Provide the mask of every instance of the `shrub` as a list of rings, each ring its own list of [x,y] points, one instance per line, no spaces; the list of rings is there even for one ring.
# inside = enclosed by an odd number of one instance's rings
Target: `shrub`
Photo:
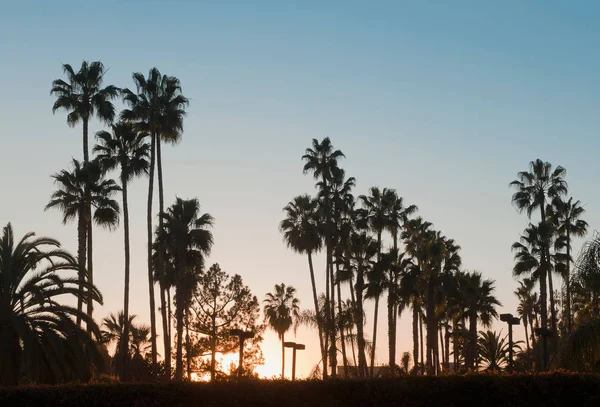
[[[430,405],[461,406],[475,405],[488,406],[512,406],[545,405],[588,406],[600,404],[600,376],[588,374],[553,373],[532,375],[479,375],[436,377],[405,377],[393,379],[318,381],[267,381],[247,380],[236,383],[119,384],[72,385],[51,387],[38,387],[32,386],[0,389],[0,406],[116,406],[120,405],[135,406],[275,406],[293,407],[298,406],[361,406],[426,406]]]

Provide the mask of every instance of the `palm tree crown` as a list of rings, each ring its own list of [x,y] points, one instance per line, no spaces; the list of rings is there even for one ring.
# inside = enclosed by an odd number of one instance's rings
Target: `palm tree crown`
[[[83,61],[79,70],[76,73],[70,64],[63,64],[63,70],[67,77],[67,81],[60,79],[53,80],[51,94],[57,97],[52,109],[53,113],[61,109],[68,110],[67,123],[72,127],[81,121],[84,125],[83,134],[84,161],[89,161],[88,152],[88,121],[94,116],[106,123],[110,124],[115,118],[115,108],[111,100],[118,96],[119,89],[112,85],[102,88],[103,78],[106,71],[103,64],[99,61],[91,62]]]
[[[100,333],[95,323],[78,309],[58,302],[63,295],[77,297],[81,295],[78,285],[78,279],[68,274],[78,269],[76,260],[68,253],[61,249],[58,241],[47,237],[35,238],[33,233],[28,233],[19,241],[15,240],[12,225],[4,226],[0,242],[0,343],[0,385],[17,384],[23,367],[27,365],[27,373],[32,380],[45,383],[56,383],[79,379],[86,380],[91,377],[91,362],[101,367],[102,361],[92,337],[75,324],[73,317],[84,320],[98,338]],[[102,296],[95,287],[87,285],[86,290],[90,292],[93,300],[102,303]]]

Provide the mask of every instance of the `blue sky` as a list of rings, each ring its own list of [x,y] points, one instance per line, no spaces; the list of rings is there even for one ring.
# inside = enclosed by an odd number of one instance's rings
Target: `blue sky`
[[[0,28],[0,135],[2,142],[0,161],[0,223],[12,222],[18,234],[31,230],[58,238],[69,250],[76,251],[75,225],[62,226],[59,213],[42,211],[53,189],[50,174],[67,166],[71,157],[81,157],[81,128],[68,129],[64,113],[51,114],[50,81],[61,76],[61,64],[101,59],[109,69],[105,80],[120,87],[132,86],[131,72],[146,72],[154,66],[181,79],[185,95],[191,99],[182,142],[163,151],[167,205],[176,197],[198,197],[204,210],[216,217],[214,250],[209,260],[232,273],[239,273],[260,298],[276,283],[294,284],[306,309],[311,303],[306,259],[286,250],[277,227],[284,206],[294,195],[314,191],[312,178],[302,175],[301,155],[312,139],[327,136],[348,156],[342,165],[358,181],[356,193],[365,193],[370,186],[396,188],[406,201],[420,206],[420,214],[461,245],[465,268],[478,270],[497,281],[497,294],[507,313],[516,311],[510,246],[527,223],[511,206],[508,184],[532,159],[539,158],[567,167],[571,194],[585,204],[591,229],[599,228],[598,152],[600,123],[600,29],[597,24],[600,8],[595,2],[513,1],[498,3],[471,1],[352,2],[288,2],[146,1],[33,2],[1,1]],[[122,308],[122,232],[96,231],[95,275],[106,301],[97,316]],[[147,322],[147,290],[145,276],[145,195],[147,181],[137,180],[131,190],[132,268],[132,311]],[[298,367],[305,375],[318,358],[318,343],[313,333],[300,328],[298,338],[309,346]],[[399,352],[411,349],[409,317],[403,317],[399,332]],[[270,365],[279,365],[277,338],[269,334],[264,347]],[[381,322],[378,361],[386,361],[386,326]],[[90,131],[101,130],[100,124],[93,122]]]

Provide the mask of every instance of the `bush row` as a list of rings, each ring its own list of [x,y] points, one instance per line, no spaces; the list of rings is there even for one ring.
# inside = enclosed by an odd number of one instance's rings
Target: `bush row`
[[[184,407],[199,406],[281,406],[285,407],[304,406],[379,406],[468,406],[472,405],[489,406],[600,406],[600,376],[589,374],[575,374],[555,373],[551,374],[495,376],[478,375],[437,377],[408,377],[393,379],[283,382],[254,380],[236,383],[110,384],[73,385],[51,387],[33,386],[0,389],[0,406],[180,406]]]

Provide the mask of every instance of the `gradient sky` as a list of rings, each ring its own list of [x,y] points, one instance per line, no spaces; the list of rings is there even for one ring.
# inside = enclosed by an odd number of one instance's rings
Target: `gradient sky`
[[[229,273],[239,273],[260,299],[278,282],[296,286],[304,309],[312,304],[306,259],[286,249],[278,229],[283,207],[294,195],[314,191],[312,178],[302,174],[301,155],[312,139],[327,136],[348,156],[341,164],[357,181],[356,193],[366,193],[370,186],[395,188],[408,203],[419,205],[419,214],[461,245],[464,267],[495,279],[502,312],[516,312],[511,246],[527,223],[511,205],[508,183],[536,157],[566,167],[572,195],[584,202],[592,231],[600,226],[599,160],[600,100],[600,8],[595,2],[511,1],[497,3],[474,1],[357,2],[133,1],[0,1],[0,191],[0,223],[12,222],[18,236],[29,231],[58,238],[68,250],[76,251],[76,225],[62,226],[60,213],[43,210],[54,188],[50,174],[68,166],[71,157],[81,158],[81,127],[68,128],[65,113],[52,114],[51,80],[62,77],[61,64],[101,59],[109,69],[105,81],[120,87],[132,87],[131,73],[155,67],[179,78],[191,102],[182,143],[164,149],[165,204],[178,197],[199,197],[203,210],[215,216],[215,244],[208,263],[218,262]],[[123,264],[122,231],[95,231],[95,279],[106,300],[97,317],[122,309]],[[132,254],[132,310],[141,321],[148,322],[145,220],[146,180],[137,180],[130,193]],[[308,345],[297,366],[304,377],[320,357],[315,332],[299,329],[297,339]],[[262,346],[268,363],[263,372],[276,374],[281,360],[276,336],[270,333]],[[409,314],[400,318],[398,352],[412,350]],[[387,330],[383,316],[379,327],[377,361],[387,361]],[[323,258],[317,258],[317,269],[324,269]],[[90,132],[102,129],[93,121]]]

